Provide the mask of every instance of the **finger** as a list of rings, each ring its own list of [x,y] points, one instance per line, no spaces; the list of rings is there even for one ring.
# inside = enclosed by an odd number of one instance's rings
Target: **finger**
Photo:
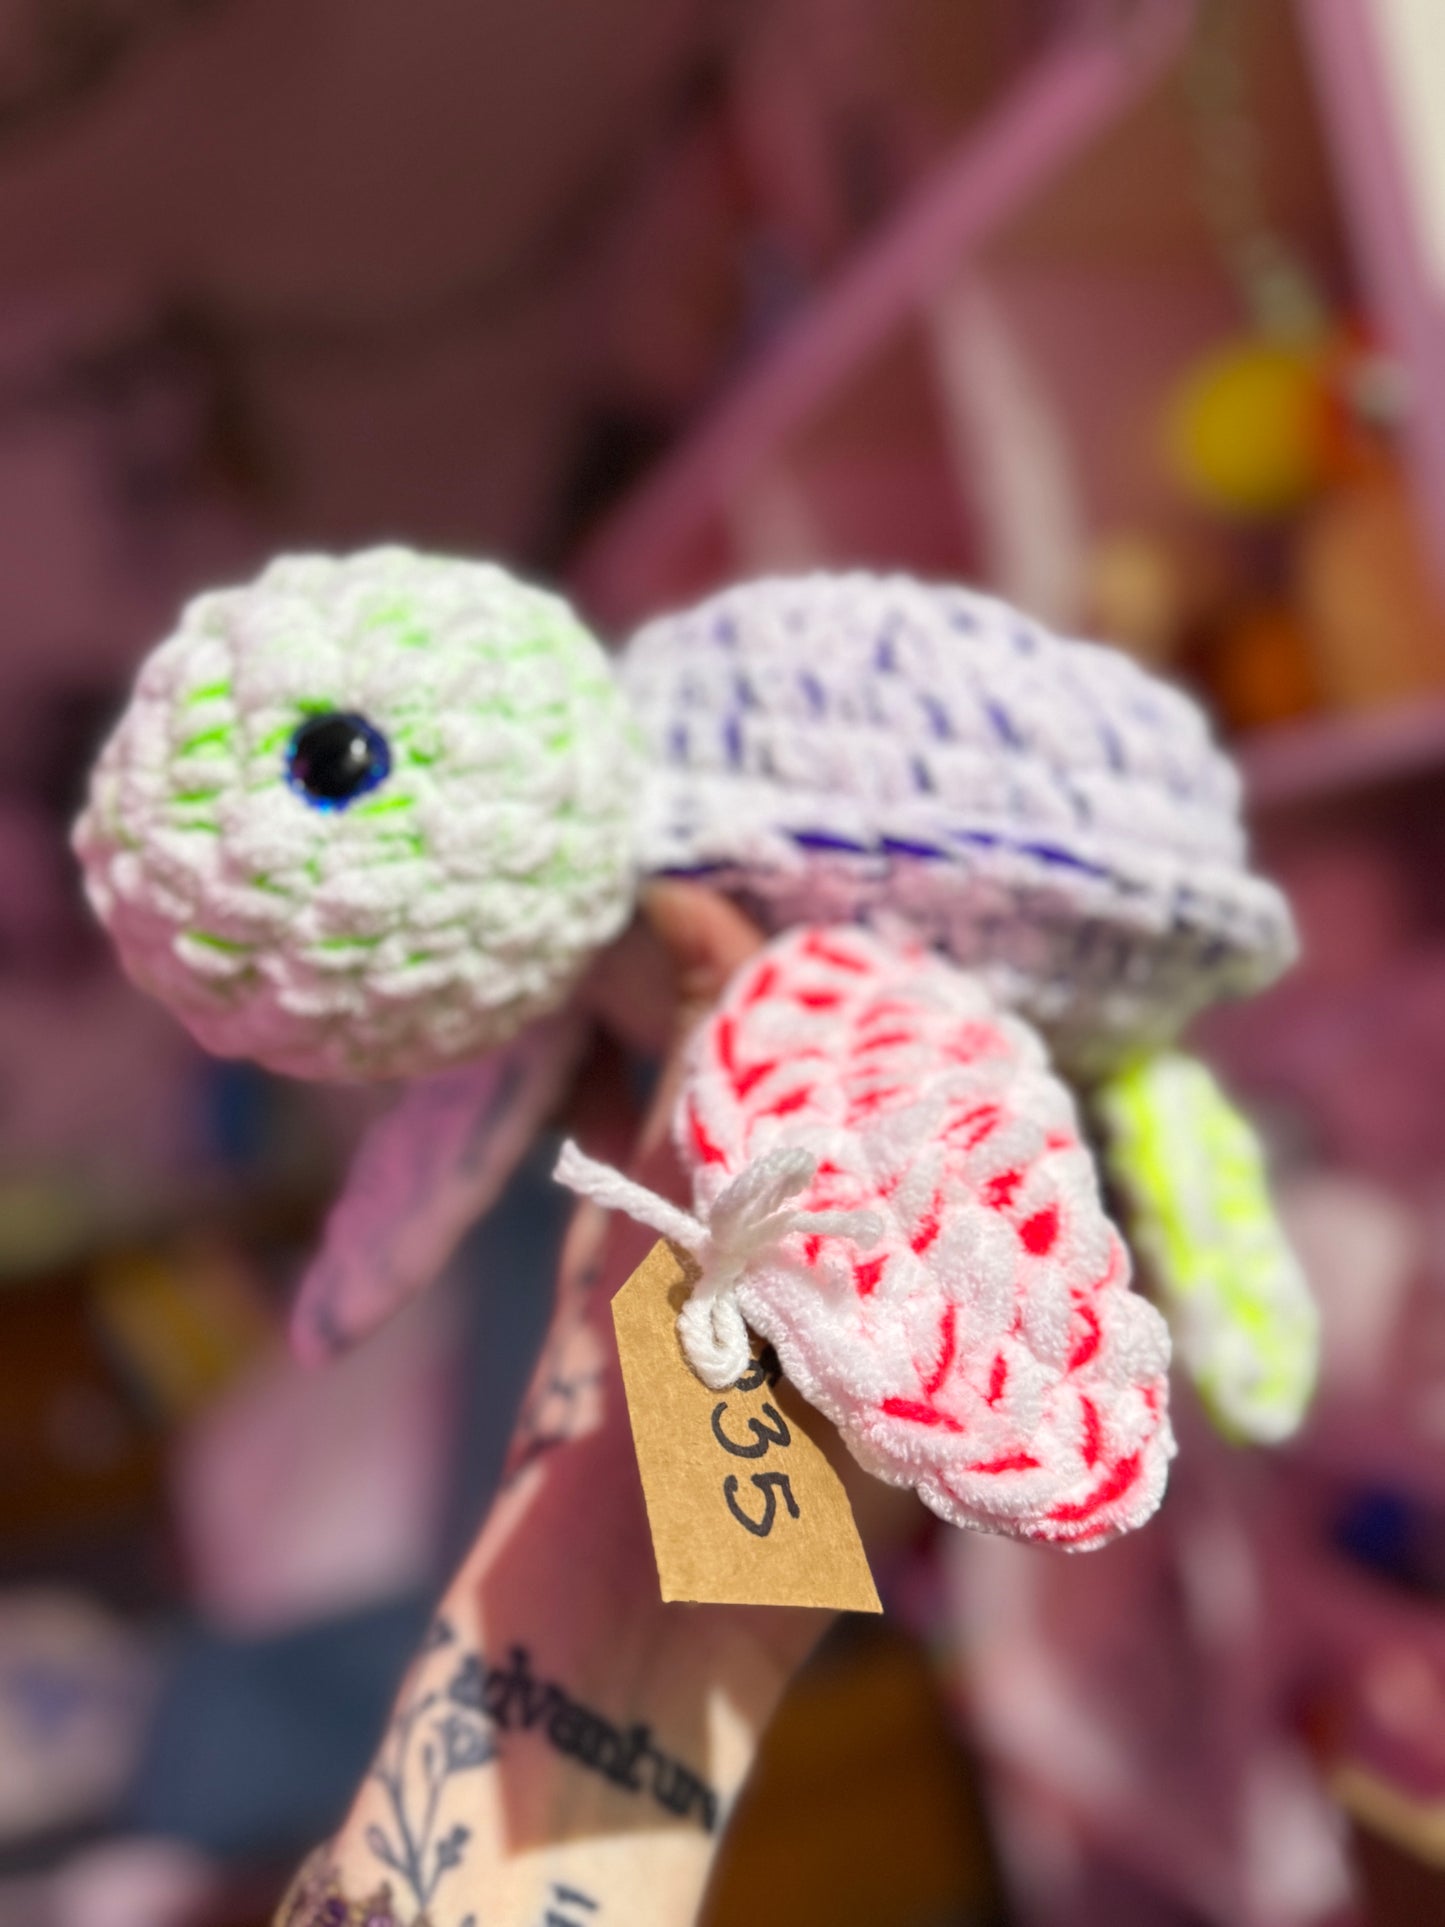
[[[705,885],[672,879],[651,884],[643,893],[642,915],[670,960],[673,976],[676,1015],[680,1028],[687,1029],[714,1005],[731,975],[766,942],[763,931],[732,900]]]

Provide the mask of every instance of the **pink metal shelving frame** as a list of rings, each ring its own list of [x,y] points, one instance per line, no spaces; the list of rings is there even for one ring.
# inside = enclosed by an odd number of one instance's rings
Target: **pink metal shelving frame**
[[[921,311],[968,259],[1146,91],[1183,52],[1196,0],[1139,0],[1129,10],[1084,8],[979,125],[970,127],[906,206],[861,247],[829,286],[758,355],[699,427],[607,522],[576,560],[570,583],[589,612],[606,623],[623,624],[649,611],[653,587],[669,557],[726,511],[729,502],[846,383],[899,326]]]
[[[1408,365],[1411,380],[1404,440],[1417,496],[1430,536],[1430,552],[1437,572],[1445,582],[1445,292],[1433,281],[1415,224],[1411,192],[1380,45],[1383,29],[1375,0],[1295,0],[1301,36],[1310,51],[1359,271],[1372,317]]]

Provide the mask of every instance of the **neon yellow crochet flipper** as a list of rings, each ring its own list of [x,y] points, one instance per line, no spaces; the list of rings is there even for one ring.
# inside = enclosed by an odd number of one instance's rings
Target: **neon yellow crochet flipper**
[[[1182,1360],[1214,1421],[1230,1437],[1262,1443],[1276,1442],[1296,1431],[1309,1405],[1318,1369],[1319,1317],[1298,1259],[1287,1241],[1270,1198],[1262,1148],[1254,1129],[1225,1096],[1205,1066],[1182,1053],[1164,1053],[1137,1061],[1099,1087],[1095,1103],[1105,1131],[1107,1164],[1128,1213],[1131,1241],[1150,1267]]]

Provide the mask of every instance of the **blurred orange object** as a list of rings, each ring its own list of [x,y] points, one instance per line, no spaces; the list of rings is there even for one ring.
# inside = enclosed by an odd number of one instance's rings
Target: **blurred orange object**
[[[1322,352],[1318,366],[1322,388],[1319,424],[1322,473],[1329,486],[1369,479],[1389,468],[1393,460],[1391,440],[1407,408],[1408,379],[1402,365],[1358,323],[1343,328]]]
[[[1208,676],[1217,705],[1231,727],[1243,730],[1283,722],[1314,710],[1320,705],[1321,690],[1308,632],[1288,603],[1274,602],[1248,607],[1228,622],[1209,651]]]
[[[920,1646],[889,1624],[850,1617],[840,1624],[789,1690],[771,1727],[722,1849],[703,1918],[707,1927],[751,1927],[757,1922],[786,1921],[802,1927],[918,1927],[919,1922],[996,1924],[1004,1918],[978,1787],[952,1732],[938,1683]]]
[[[1390,467],[1333,493],[1311,514],[1299,537],[1295,555],[1298,605],[1313,648],[1324,699],[1340,707],[1359,708],[1401,699],[1445,684],[1445,599],[1433,576],[1408,491],[1399,470]]]

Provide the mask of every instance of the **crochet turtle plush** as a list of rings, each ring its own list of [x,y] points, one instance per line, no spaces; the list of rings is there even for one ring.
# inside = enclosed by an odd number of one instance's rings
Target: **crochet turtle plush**
[[[1084,1543],[1135,1522],[1157,1499],[1170,1446],[1161,1385],[1167,1346],[1151,1308],[1128,1293],[1072,1106],[1049,1058],[1100,1100],[1121,1176],[1189,1361],[1225,1422],[1255,1436],[1288,1429],[1311,1375],[1313,1315],[1263,1195],[1233,1182],[1254,1153],[1247,1134],[1218,1159],[1219,1093],[1156,1082],[1163,1047],[1204,1002],[1267,982],[1291,954],[1286,906],[1244,866],[1235,777],[1190,703],[1105,649],[1057,640],[991,599],[896,578],[826,577],[746,585],[642,632],[623,653],[620,679],[565,604],[487,565],[386,550],[276,562],[250,587],[201,596],[140,672],[134,700],[102,755],[76,837],[91,896],[133,976],[168,1001],[207,1047],[305,1076],[412,1080],[369,1136],[297,1303],[298,1340],[313,1353],[360,1332],[431,1275],[497,1190],[572,1073],[587,1020],[569,996],[586,964],[626,923],[641,875],[686,872],[740,897],[773,930],[867,926],[874,1003],[893,955],[914,1024],[910,1078],[922,1093],[933,1000],[1005,1042],[901,1110],[817,1121],[817,1143],[799,1147],[805,1104],[784,1132],[826,1188],[828,1163],[889,1177],[883,1145],[898,1150],[895,1195],[870,1194],[893,1299],[913,1259],[932,1269],[886,1340],[913,1391],[889,1392],[850,1365],[851,1399],[934,1401],[938,1440],[965,1424],[944,1380],[988,1401],[997,1333],[974,1300],[990,1270],[968,1273],[968,1231],[913,1250],[929,1214],[913,1194],[942,1170],[939,1223],[1000,1175],[987,1161],[949,1161],[927,1137],[965,1085],[1009,1071],[999,1113],[1028,1139],[1014,1192],[1061,1197],[1057,1250],[1031,1251],[1011,1193],[997,1208],[1029,1261],[1008,1287],[1033,1363],[1008,1353],[1012,1404],[994,1416],[1015,1460],[1049,1404],[1051,1478],[995,1502],[906,1442],[866,1439],[796,1343],[788,1364],[874,1467],[904,1478],[958,1520]],[[727,1032],[722,1014],[701,1034],[678,1128],[708,1210],[783,1128],[746,1102],[711,1158],[691,1132]],[[1073,1297],[1107,1285],[1115,1338],[1072,1365],[1089,1326]],[[867,1054],[907,1051],[855,1026],[843,1039],[795,1037],[794,1051]],[[868,1257],[822,1259],[780,1232],[778,1261],[840,1278]],[[765,1292],[744,1301],[757,1329],[786,1336]],[[1096,1495],[1136,1459],[1127,1494]]]

